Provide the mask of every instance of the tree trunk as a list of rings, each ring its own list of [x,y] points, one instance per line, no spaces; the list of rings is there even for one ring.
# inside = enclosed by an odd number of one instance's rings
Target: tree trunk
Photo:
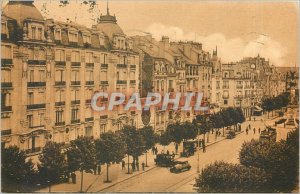
[[[80,192],[83,192],[83,189],[82,191],[83,187],[83,170],[81,170],[81,187]]]
[[[268,112],[268,120],[269,118],[269,110]]]
[[[148,167],[147,162],[147,155],[148,149],[146,152],[146,163],[145,167]]]
[[[110,182],[109,179],[109,163],[107,163],[107,178],[106,182]]]
[[[211,132],[208,132],[207,137],[207,143],[209,143],[209,133]]]
[[[223,126],[223,138],[225,135],[225,128]]]
[[[130,168],[129,157],[129,153],[128,155],[128,174],[130,174]]]

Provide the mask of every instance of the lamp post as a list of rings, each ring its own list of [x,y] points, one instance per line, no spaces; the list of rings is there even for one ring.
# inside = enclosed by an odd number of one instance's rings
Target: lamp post
[[[200,133],[199,135],[199,128],[197,123],[197,135],[198,147],[197,162],[197,173],[200,173],[199,165],[199,161],[200,149],[200,142],[199,137]]]

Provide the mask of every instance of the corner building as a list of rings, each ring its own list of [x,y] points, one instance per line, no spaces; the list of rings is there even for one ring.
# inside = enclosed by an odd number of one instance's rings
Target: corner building
[[[134,92],[138,92],[139,54],[133,51],[133,44],[131,39],[125,35],[117,23],[116,17],[111,15],[107,9],[107,15],[102,15],[98,18],[98,22],[90,28],[71,22],[67,23],[49,19],[45,20],[32,2],[11,1],[2,10],[1,53],[1,122],[2,146],[17,145],[29,155],[37,155],[48,140],[66,144],[80,136],[92,136],[98,139],[101,134],[109,130],[114,131],[121,129],[124,124],[138,125],[138,113],[134,111],[123,111],[123,104],[112,111],[94,112],[91,108],[91,98],[96,91],[109,92],[121,92],[129,96]],[[101,98],[101,104],[107,106],[108,98]]]

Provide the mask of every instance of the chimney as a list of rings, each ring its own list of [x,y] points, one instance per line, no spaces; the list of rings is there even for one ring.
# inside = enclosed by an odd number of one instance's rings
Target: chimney
[[[189,43],[184,43],[183,46],[183,51],[185,56],[190,57],[191,57],[191,44]]]

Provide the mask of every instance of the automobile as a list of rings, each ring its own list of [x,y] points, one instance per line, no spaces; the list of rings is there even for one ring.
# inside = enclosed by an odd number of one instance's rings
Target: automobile
[[[177,173],[190,170],[191,169],[191,165],[187,162],[189,161],[174,161],[174,163],[172,167],[170,168],[170,172],[173,173]]]
[[[174,162],[174,159],[175,155],[171,154],[167,154],[161,153],[163,154],[157,154],[156,158],[154,160],[157,166],[168,167],[172,166]]]
[[[226,136],[227,139],[233,139],[235,136],[236,135],[234,130],[231,130],[230,132],[229,130]]]

